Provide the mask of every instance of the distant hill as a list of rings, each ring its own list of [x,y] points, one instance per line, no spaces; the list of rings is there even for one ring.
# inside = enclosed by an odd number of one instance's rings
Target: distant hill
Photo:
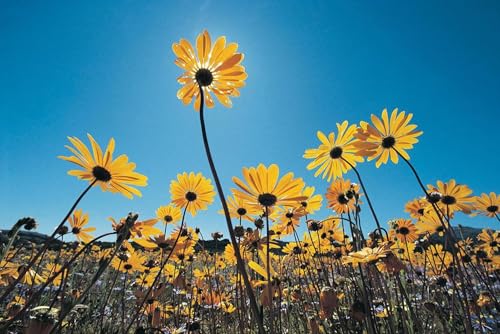
[[[32,243],[36,245],[44,243],[48,239],[47,235],[41,233],[21,230],[18,234],[14,243],[14,247],[22,246],[30,248]],[[200,241],[196,247],[197,251],[204,249],[210,252],[223,252],[226,246],[230,243],[228,239],[217,240],[210,240]],[[474,240],[475,238],[482,230],[478,228],[468,227],[463,226],[462,228],[454,227],[455,232],[459,238],[463,235],[464,238],[470,238]],[[69,244],[72,242],[63,242],[60,240],[55,240],[51,242],[49,249],[58,250],[64,244]],[[3,245],[7,243],[9,230],[0,230],[0,244]],[[104,241],[105,242],[96,242],[97,245],[105,248],[112,247],[113,243]],[[278,241],[283,247],[287,242],[283,241]],[[436,242],[441,242],[443,238],[435,238]]]
[[[31,248],[32,244],[38,245],[44,243],[49,237],[48,235],[36,232],[20,230],[13,245],[15,247],[23,246],[24,247]],[[200,241],[196,247],[198,251],[204,248],[210,252],[222,252],[229,243],[228,238],[216,241],[214,240]],[[63,244],[70,244],[73,242],[69,241],[53,240],[48,249],[55,250],[60,249]],[[8,236],[9,230],[0,230],[0,245],[5,245],[8,241]],[[113,242],[105,241],[97,241],[95,244],[105,248],[113,247]]]

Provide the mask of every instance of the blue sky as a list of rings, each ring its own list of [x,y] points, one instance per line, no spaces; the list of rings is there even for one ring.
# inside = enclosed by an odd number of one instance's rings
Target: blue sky
[[[202,144],[197,113],[176,99],[177,77],[181,72],[175,65],[171,45],[182,37],[192,40],[206,27],[213,36],[226,35],[228,40],[239,42],[249,77],[232,110],[218,106],[205,114],[214,157],[226,190],[232,186],[230,176],[240,175],[242,166],[277,163],[283,172],[292,171],[323,194],[328,185],[327,181],[314,178],[302,156],[304,149],[317,146],[316,131],[333,132],[336,122],[368,120],[371,114],[396,107],[414,113],[414,121],[425,133],[410,155],[426,184],[453,178],[470,186],[477,193],[500,190],[497,114],[500,108],[500,7],[496,1],[427,1],[412,2],[388,1],[300,1],[267,2],[201,1],[89,1],[78,2],[54,1],[20,1],[2,2],[0,10],[0,97],[1,109],[0,132],[0,214],[1,228],[8,228],[21,216],[37,217],[40,232],[51,232],[86,184],[65,173],[73,166],[55,157],[66,153],[67,135],[83,138],[89,132],[104,146],[111,136],[116,140],[116,153],[125,153],[138,165],[137,170],[149,177],[149,187],[142,189],[143,197],[132,200],[96,189],[91,191],[79,206],[90,214],[91,223],[101,234],[110,230],[109,216],[120,217],[131,211],[139,212],[143,219],[153,216],[156,208],[169,202],[169,182],[181,171],[195,171],[210,176]],[[359,166],[381,221],[403,216],[405,201],[421,195],[412,175],[405,165],[385,165],[378,169],[370,162]],[[187,220],[189,225],[201,227],[206,233],[217,230],[227,234],[217,201],[209,211]],[[499,227],[495,220],[458,216],[456,223],[477,227]],[[374,225],[365,207],[364,224],[366,231]]]

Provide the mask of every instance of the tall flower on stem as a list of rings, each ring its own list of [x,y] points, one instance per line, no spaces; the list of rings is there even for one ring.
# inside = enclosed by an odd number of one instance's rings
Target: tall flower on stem
[[[239,187],[233,190],[234,195],[240,198],[249,204],[257,208],[261,208],[265,211],[266,223],[267,242],[266,253],[266,263],[268,271],[270,267],[269,240],[270,238],[269,219],[270,209],[280,205],[290,207],[295,207],[297,202],[306,200],[308,198],[301,193],[304,187],[304,183],[301,178],[294,178],[293,173],[289,172],[279,179],[279,167],[274,164],[267,167],[260,163],[257,168],[253,167],[249,168],[243,168],[242,172],[245,182],[234,176],[232,181]],[[269,321],[272,333],[273,317],[273,306],[271,302],[269,309]],[[268,280],[267,286],[268,290],[268,295],[272,296],[272,285],[270,272],[267,276]]]
[[[398,163],[400,157],[409,167],[415,176],[420,187],[426,196],[435,214],[433,217],[439,220],[440,226],[438,227],[435,220],[429,226],[424,226],[424,231],[430,227],[430,230],[442,229],[447,239],[450,244],[457,244],[455,234],[452,228],[448,228],[449,219],[452,215],[452,211],[457,209],[466,212],[470,212],[470,200],[463,200],[458,204],[450,197],[442,197],[438,191],[433,191],[429,193],[422,181],[416,169],[410,162],[410,157],[406,151],[413,148],[413,145],[418,142],[418,137],[424,132],[416,130],[417,126],[413,124],[409,124],[413,115],[404,112],[398,113],[398,109],[394,109],[389,120],[386,108],[382,113],[382,120],[372,114],[372,119],[373,125],[363,122],[359,123],[361,127],[356,136],[360,140],[357,144],[359,150],[357,154],[368,157],[368,161],[377,159],[376,167],[379,167],[382,163],[386,164],[390,156],[392,163]],[[467,332],[471,332],[472,325],[470,315],[467,311],[469,308],[467,297],[461,301],[464,312],[468,315],[466,325]],[[465,276],[462,266],[458,264],[458,276],[461,282],[462,295],[466,296],[466,292],[464,288]],[[457,195],[461,197],[466,197],[470,194],[464,189],[459,189]],[[454,258],[458,263],[456,249],[452,247],[452,253]],[[441,201],[444,198],[445,204]],[[441,210],[444,207],[446,211]],[[367,195],[368,204],[369,199]]]
[[[211,153],[204,118],[204,104],[213,108],[214,104],[210,94],[213,92],[220,102],[227,107],[232,106],[229,96],[239,96],[238,88],[243,86],[246,75],[244,67],[240,65],[244,54],[236,53],[237,43],[232,43],[226,46],[225,36],[218,38],[212,49],[210,35],[206,31],[198,36],[196,44],[198,53],[198,59],[195,54],[192,45],[187,41],[183,39],[178,43],[174,43],[172,47],[177,57],[176,64],[185,70],[184,74],[178,78],[179,83],[186,85],[178,91],[177,96],[187,105],[195,98],[194,110],[199,110],[201,130],[206,154],[222,205],[230,238],[234,248],[238,269],[242,276],[249,299],[251,308],[257,321],[259,334],[265,333],[263,323],[251,284],[243,261],[232,225],[230,213]]]
[[[411,113],[407,114],[404,111],[399,113],[396,107],[391,114],[390,119],[386,109],[383,110],[381,119],[372,114],[371,118],[373,125],[366,122],[362,121],[355,136],[359,140],[352,144],[357,148],[357,155],[367,157],[368,161],[377,159],[376,164],[377,169],[382,163],[386,164],[390,156],[392,163],[398,163],[398,157],[401,157],[408,162],[409,156],[406,151],[412,148],[414,144],[418,142],[417,138],[424,132],[416,130],[416,125],[409,124],[413,116]],[[344,159],[345,162],[349,164],[357,175],[361,186],[364,192],[369,206],[376,223],[378,229],[382,230],[379,221],[376,215],[365,187],[359,173],[353,165],[348,161]]]
[[[317,131],[317,136],[321,143],[319,147],[305,150],[303,157],[307,159],[314,159],[307,166],[308,171],[317,168],[314,177],[322,174],[322,178],[327,177],[328,182],[332,179],[339,178],[359,162],[364,162],[363,158],[355,154],[357,150],[355,144],[357,140],[354,136],[357,130],[357,125],[353,124],[349,126],[347,120],[340,124],[337,122],[337,136],[332,132],[327,136],[321,131]]]
[[[73,163],[83,168],[83,170],[71,170],[67,173],[89,182],[89,184],[76,200],[70,209],[51,235],[44,244],[26,266],[24,266],[15,282],[8,287],[0,297],[1,303],[7,296],[23,278],[30,269],[40,258],[45,252],[55,237],[60,228],[64,225],[79,203],[87,193],[94,185],[99,184],[103,191],[109,191],[115,193],[120,193],[132,200],[133,195],[141,196],[141,192],[133,186],[147,186],[147,177],[134,171],[136,166],[135,163],[129,162],[127,155],[121,155],[113,160],[113,156],[115,145],[114,139],[110,139],[104,155],[99,145],[89,133],[88,135],[92,149],[92,154],[89,149],[82,141],[75,137],[67,137],[74,147],[66,146],[67,149],[75,155],[71,156],[59,156],[59,158]]]

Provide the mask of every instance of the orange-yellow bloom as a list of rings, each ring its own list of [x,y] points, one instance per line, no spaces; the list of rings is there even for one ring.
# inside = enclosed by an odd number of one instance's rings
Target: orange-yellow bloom
[[[346,213],[350,211],[354,211],[356,208],[356,204],[360,204],[359,197],[359,186],[356,184],[350,182],[350,180],[345,180],[340,178],[334,181],[329,187],[325,196],[328,202],[328,208],[332,209],[339,214]]]
[[[195,98],[194,109],[199,112],[201,97],[198,86],[202,86],[204,93],[204,102],[207,107],[212,108],[214,107],[213,93],[220,103],[227,107],[232,107],[232,102],[229,97],[236,97],[240,94],[238,89],[244,86],[247,75],[244,68],[241,63],[245,55],[237,52],[238,45],[235,43],[226,44],[226,40],[225,36],[218,37],[213,45],[209,34],[206,30],[199,34],[196,40],[196,52],[190,42],[184,39],[172,45],[173,51],[177,57],[174,63],[185,71],[177,80],[182,86],[177,93],[177,97],[186,105],[190,103]]]
[[[58,158],[71,162],[83,168],[83,170],[70,170],[68,174],[90,182],[91,183],[95,182],[100,186],[103,191],[109,191],[115,193],[120,193],[130,199],[135,195],[141,197],[141,192],[132,186],[147,186],[147,177],[134,171],[136,167],[135,163],[129,162],[127,155],[121,155],[113,160],[113,155],[115,147],[115,140],[111,138],[104,153],[99,145],[89,133],[88,136],[92,149],[92,154],[84,143],[79,139],[75,137],[67,137],[74,147],[68,146],[64,146],[74,154],[73,156],[59,156]]]
[[[416,130],[417,126],[409,123],[414,115],[410,113],[407,114],[403,111],[399,113],[397,107],[391,113],[390,120],[386,109],[383,110],[381,119],[372,114],[371,118],[373,125],[366,122],[360,122],[360,128],[355,136],[360,140],[353,143],[358,149],[357,155],[366,156],[369,161],[377,159],[376,164],[377,169],[382,163],[386,164],[390,156],[392,162],[396,164],[399,158],[396,149],[406,160],[411,159],[406,151],[412,148],[418,142],[417,138],[424,132]]]
[[[83,214],[82,210],[78,209],[67,219],[71,227],[71,233],[75,235],[78,240],[84,243],[90,242],[94,238],[88,233],[96,230],[96,227],[88,227],[84,228],[84,226],[88,224],[89,217],[87,213]]]
[[[440,207],[444,215],[445,214],[450,215],[456,211],[461,211],[465,213],[470,213],[472,209],[472,204],[473,198],[468,195],[472,195],[472,190],[465,185],[457,184],[455,180],[451,179],[447,184],[441,181],[437,181],[437,186],[428,185],[428,192],[438,193],[440,198],[436,204]]]
[[[243,168],[242,172],[245,182],[234,176],[233,181],[239,189],[233,189],[234,195],[251,205],[258,208],[263,207],[273,207],[274,205],[295,206],[297,202],[308,198],[302,195],[302,191],[304,184],[301,178],[294,178],[293,173],[289,172],[279,179],[279,167],[274,164],[267,167],[261,164],[257,168],[253,167],[249,168]]]
[[[184,172],[183,174],[177,174],[177,180],[172,180],[170,187],[170,192],[172,197],[172,201],[178,208],[187,208],[186,210],[194,216],[200,210],[206,210],[211,203],[212,205],[215,194],[210,179],[205,178],[201,173],[195,174],[193,172],[189,173]]]
[[[483,193],[479,196],[474,197],[474,206],[476,210],[478,210],[477,214],[485,215],[486,216],[492,218],[500,214],[500,195],[490,191],[490,194]]]
[[[357,140],[354,136],[357,129],[357,125],[353,124],[349,126],[347,120],[341,124],[337,123],[337,136],[332,132],[327,136],[321,131],[317,131],[317,136],[321,143],[319,147],[305,150],[303,157],[307,159],[314,159],[307,166],[308,171],[317,168],[314,177],[322,174],[322,178],[327,177],[327,181],[340,177],[353,167],[349,165],[356,166],[357,162],[363,162],[363,158],[355,154],[357,150],[354,144]]]

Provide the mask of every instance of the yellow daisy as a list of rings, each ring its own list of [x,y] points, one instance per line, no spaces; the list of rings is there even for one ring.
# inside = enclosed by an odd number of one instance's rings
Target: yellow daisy
[[[257,208],[265,207],[269,208],[275,205],[291,206],[295,206],[297,202],[307,199],[307,197],[302,195],[302,190],[304,187],[304,183],[301,178],[294,178],[293,173],[289,172],[279,179],[279,167],[272,163],[268,168],[261,163],[257,168],[253,167],[249,168],[243,168],[243,177],[246,183],[238,178],[233,176],[233,181],[239,189],[233,189],[234,195],[251,205]]]
[[[357,150],[354,144],[357,140],[354,136],[357,130],[357,125],[353,124],[349,126],[347,120],[341,124],[337,123],[337,138],[334,132],[330,133],[328,137],[321,131],[317,131],[317,136],[321,143],[319,147],[305,150],[303,157],[307,159],[314,159],[307,166],[308,171],[317,168],[314,177],[322,174],[322,178],[328,177],[327,180],[335,179],[341,176],[351,169],[350,164],[355,167],[357,162],[363,162],[363,158],[355,154]]]
[[[472,204],[473,198],[468,195],[472,195],[472,190],[465,185],[457,184],[455,180],[451,179],[447,184],[441,181],[437,181],[437,186],[428,185],[428,192],[430,193],[439,194],[439,196],[435,199],[440,198],[436,203],[443,211],[444,214],[451,214],[457,211],[461,211],[465,213],[470,213],[472,209]]]
[[[329,187],[325,196],[327,200],[328,204],[328,208],[332,209],[338,214],[347,213],[350,211],[355,211],[356,207],[356,202],[359,204],[359,186],[356,184],[350,182],[350,180],[345,180],[340,178],[334,181]],[[358,199],[356,200],[356,196]]]
[[[156,211],[156,214],[157,218],[165,224],[174,224],[181,220],[181,215],[182,217],[181,211],[178,207],[171,205],[166,205],[168,206],[163,206],[159,207]]]
[[[199,210],[206,210],[209,205],[213,203],[215,194],[213,186],[211,183],[210,179],[205,178],[201,173],[196,174],[192,172],[188,174],[186,172],[177,175],[177,180],[172,180],[170,187],[170,192],[172,197],[172,201],[177,207],[186,209],[194,217]]]
[[[315,187],[310,186],[312,187],[305,187],[303,193],[303,195],[307,197],[308,198],[300,202],[300,206],[304,208],[305,214],[309,215],[314,213],[321,208],[322,204],[323,198],[321,194],[314,194],[315,188]]]
[[[230,196],[227,198],[227,202],[231,218],[240,219],[244,219],[250,222],[254,222],[255,218],[253,216],[257,215],[262,214],[262,210],[253,206],[248,204],[236,196]],[[219,210],[219,214],[224,214],[224,210]]]
[[[490,194],[483,193],[479,196],[474,197],[474,208],[479,211],[475,214],[480,214],[492,218],[500,214],[500,194],[495,194],[494,192],[490,192]]]
[[[423,216],[425,212],[429,210],[429,202],[423,198],[418,198],[413,200],[406,203],[405,208],[405,212],[408,212],[412,218],[418,219]]]
[[[79,139],[75,137],[67,137],[74,147],[68,146],[64,146],[74,154],[73,156],[58,156],[58,158],[71,162],[83,168],[83,170],[70,170],[68,174],[90,182],[92,184],[99,184],[102,190],[121,194],[131,199],[134,195],[141,196],[141,192],[132,186],[147,186],[147,177],[134,171],[136,166],[135,163],[129,162],[127,155],[120,155],[113,161],[113,155],[115,147],[115,140],[111,138],[104,154],[99,145],[90,134],[87,134],[91,144],[92,150],[92,154],[84,143]]]
[[[417,126],[409,123],[414,115],[410,113],[407,114],[403,111],[399,113],[396,107],[392,112],[389,120],[387,109],[383,110],[381,119],[372,114],[371,118],[373,125],[366,122],[360,122],[360,128],[355,136],[360,140],[353,143],[358,149],[357,155],[368,157],[368,162],[377,158],[376,165],[377,169],[382,163],[386,164],[390,156],[392,162],[396,164],[399,158],[396,149],[406,160],[411,159],[406,151],[412,148],[418,142],[417,138],[424,132],[416,130]]]
[[[392,227],[394,230],[396,238],[403,242],[411,243],[418,239],[417,228],[411,220],[407,219],[400,218],[392,222]]]
[[[448,224],[445,220],[441,221],[441,220],[434,211],[430,211],[422,216],[419,222],[417,222],[416,227],[419,234],[431,235],[436,233],[440,236],[443,236],[445,231],[445,225],[448,229]],[[445,224],[443,227],[443,223]]]
[[[174,63],[185,71],[177,80],[183,87],[178,90],[177,97],[186,105],[190,103],[195,98],[194,109],[199,112],[200,104],[200,95],[199,86],[201,86],[204,92],[204,104],[210,108],[214,108],[214,101],[211,94],[212,92],[221,104],[227,107],[232,107],[232,102],[230,96],[235,97],[239,96],[239,88],[244,86],[247,75],[244,68],[241,63],[245,55],[237,52],[238,46],[235,42],[226,44],[226,38],[222,36],[218,38],[213,45],[209,34],[206,30],[199,34],[196,40],[196,52],[190,42],[184,39],[172,45],[173,51],[177,57]]]
[[[96,230],[96,227],[88,227],[84,228],[84,226],[88,224],[89,217],[87,213],[83,214],[82,210],[78,209],[67,219],[71,227],[71,233],[75,235],[78,240],[84,243],[90,242],[94,237],[88,233]]]

